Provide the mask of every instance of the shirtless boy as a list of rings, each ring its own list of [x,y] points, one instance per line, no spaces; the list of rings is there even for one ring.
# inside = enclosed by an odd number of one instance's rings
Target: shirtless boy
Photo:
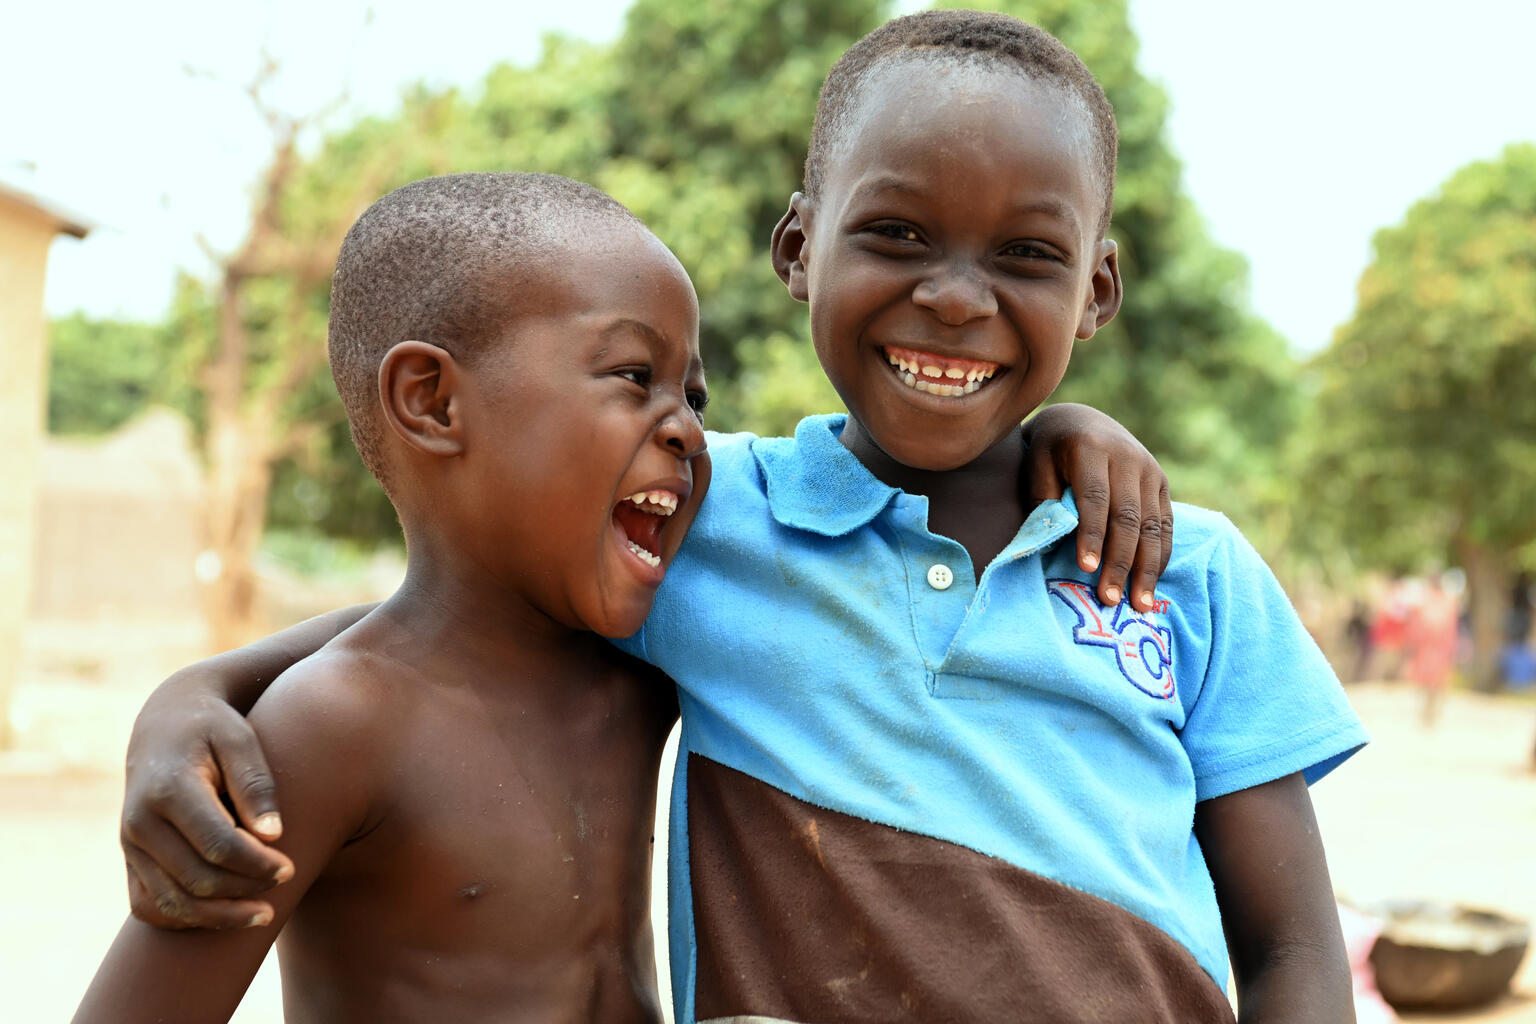
[[[397,508],[409,551],[406,579],[393,597],[271,686],[249,716],[281,785],[292,879],[273,893],[265,925],[233,931],[166,931],[128,920],[75,1016],[77,1021],[226,1021],[276,938],[289,1022],[652,1021],[660,1019],[649,913],[651,841],[659,752],[677,713],[673,686],[602,638],[636,631],[703,495],[703,386],[694,291],[680,263],[633,215],[595,188],[548,175],[478,174],[420,180],[377,201],[349,232],[337,265],[331,310],[330,358],[360,452]]]

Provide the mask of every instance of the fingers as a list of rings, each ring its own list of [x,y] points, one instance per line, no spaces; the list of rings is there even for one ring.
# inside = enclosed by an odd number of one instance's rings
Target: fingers
[[[1144,613],[1154,610],[1156,582],[1166,566],[1171,549],[1171,505],[1165,520],[1163,509],[1168,503],[1166,483],[1150,478],[1143,478],[1141,495],[1139,533],[1129,588],[1133,607]]]
[[[182,767],[161,769],[169,773],[144,793],[131,793],[125,805],[122,823],[122,845],[140,848],[196,896],[237,896],[245,894],[234,887],[237,879],[254,880],[266,886],[291,876],[292,866],[287,857],[238,827],[219,799],[209,767]],[[195,868],[188,860],[199,861]]]
[[[1161,539],[1161,555],[1158,565],[1158,573],[1159,577],[1166,571],[1170,563],[1173,548],[1174,518],[1168,481],[1164,477],[1160,484],[1158,498]]]
[[[269,903],[257,900],[198,899],[182,888],[142,851],[131,847],[125,847],[131,912],[139,919],[153,926],[172,929],[198,928],[231,929],[270,924],[273,918],[273,909]]]
[[[1156,605],[1156,583],[1169,563],[1172,549],[1173,515],[1167,479],[1156,464],[1138,459],[1124,468],[1111,470],[1103,498],[1096,496],[1089,516],[1084,513],[1085,502],[1078,500],[1080,517],[1079,562],[1088,572],[1082,552],[1092,538],[1084,535],[1092,524],[1103,523],[1104,536],[1098,592],[1101,604],[1112,608],[1127,596],[1136,610],[1150,613]]]
[[[234,827],[226,819],[217,825],[217,833],[189,832],[177,821],[151,816],[140,818],[131,814],[124,819],[122,839],[125,855],[140,854],[179,888],[195,898],[242,898],[257,895],[292,876],[293,866],[288,856]],[[139,872],[148,879],[152,872]],[[238,848],[238,855],[228,852]]]
[[[281,837],[282,825],[276,798],[276,786],[255,734],[242,719],[237,730],[223,732],[209,739],[229,798],[241,823],[255,835],[269,843]]]
[[[1104,544],[1111,500],[1111,494],[1106,463],[1098,461],[1089,466],[1079,464],[1073,479],[1074,496],[1078,514],[1077,541],[1078,565],[1086,572],[1091,573],[1098,569],[1104,557]]]
[[[1126,583],[1132,571],[1139,542],[1142,519],[1139,490],[1130,490],[1122,481],[1112,492],[1107,503],[1108,515],[1098,590],[1101,604],[1110,607],[1117,606],[1125,593]]]

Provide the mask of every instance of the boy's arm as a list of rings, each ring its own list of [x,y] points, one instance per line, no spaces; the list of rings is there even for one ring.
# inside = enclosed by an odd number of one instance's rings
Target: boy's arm
[[[1030,503],[1061,496],[1063,483],[1072,488],[1078,512],[1078,563],[1086,573],[1102,567],[1098,588],[1102,604],[1115,608],[1128,588],[1135,609],[1151,612],[1156,583],[1171,557],[1173,518],[1167,479],[1154,457],[1116,420],[1088,406],[1065,403],[1045,407],[1023,426],[1027,443],[1025,480],[1031,488]]]
[[[337,851],[364,826],[371,803],[373,731],[369,723],[367,701],[358,699],[359,687],[329,686],[316,668],[304,679],[292,676],[252,712],[252,725],[266,748],[272,767],[284,775],[284,797],[291,819],[280,846],[294,867],[293,879],[273,892],[266,926],[227,931],[159,929],[130,917],[102,962],[74,1017],[76,1024],[176,1021],[180,1024],[228,1021],[283,924]]]
[[[314,618],[237,650],[215,656],[174,673],[150,696],[135,722],[128,748],[121,840],[127,864],[131,910],[139,919],[163,927],[241,928],[272,909],[267,901],[253,898],[291,875],[293,867],[286,855],[264,844],[283,834],[273,777],[255,735],[243,716],[276,677],[362,618],[373,605],[342,609]],[[219,797],[227,792],[233,816]]]
[[[1297,773],[1267,783],[1201,802],[1196,807],[1194,827],[1214,882],[1237,985],[1240,1024],[1342,1024],[1354,1021],[1352,984],[1336,906],[1323,849],[1304,777]]]

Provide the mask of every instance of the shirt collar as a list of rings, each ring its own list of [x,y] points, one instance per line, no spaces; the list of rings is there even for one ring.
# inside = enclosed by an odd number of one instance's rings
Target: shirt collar
[[[783,525],[831,537],[844,535],[869,523],[901,492],[879,481],[838,439],[846,420],[846,414],[809,416],[798,424],[793,438],[764,438],[753,443],[753,452],[765,480],[770,512]]]
[[[798,425],[793,438],[759,438],[752,444],[753,453],[765,480],[770,512],[781,525],[831,537],[846,535],[870,522],[903,492],[879,481],[838,439],[847,419],[845,414],[807,416]],[[1077,526],[1077,511],[1072,491],[1067,487],[1061,498],[1044,501],[1029,514],[1018,536],[1001,557],[1014,557],[1052,547]]]

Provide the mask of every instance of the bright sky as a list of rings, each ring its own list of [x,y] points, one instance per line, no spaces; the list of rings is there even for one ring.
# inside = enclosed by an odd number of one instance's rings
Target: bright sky
[[[46,301],[50,314],[73,310],[153,320],[164,312],[176,266],[206,272],[196,235],[231,249],[240,239],[249,190],[265,153],[263,129],[237,89],[254,72],[262,43],[284,66],[277,97],[290,111],[309,111],[347,87],[355,111],[387,111],[409,81],[472,86],[497,60],[532,61],[544,31],[559,30],[599,40],[618,33],[625,0],[487,4],[482,0],[265,0],[213,5],[203,0],[68,0],[10,5],[0,21],[0,178],[42,193],[101,226],[87,241],[55,244]],[[1465,162],[1493,157],[1510,141],[1536,141],[1536,87],[1529,42],[1536,37],[1536,4],[1528,0],[1463,0],[1452,6],[1420,0],[1293,0],[1281,5],[1222,0],[1129,0],[1142,45],[1141,67],[1170,93],[1172,142],[1185,161],[1188,188],[1220,242],[1248,256],[1255,308],[1304,352],[1321,347],[1352,310],[1355,281],[1368,261],[1370,237]],[[215,77],[188,76],[188,65]]]

